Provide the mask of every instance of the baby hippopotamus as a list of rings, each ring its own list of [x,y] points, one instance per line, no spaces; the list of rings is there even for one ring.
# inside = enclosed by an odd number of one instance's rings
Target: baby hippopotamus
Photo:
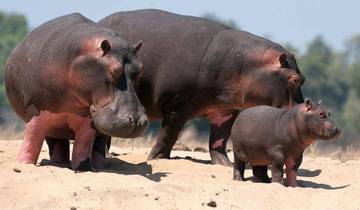
[[[253,166],[253,175],[262,182],[276,182],[283,183],[283,176],[284,164],[286,167],[285,171],[287,180],[285,185],[294,187],[298,186],[296,180],[297,170],[301,163],[304,150],[318,139],[328,140],[339,136],[341,131],[339,127],[336,126],[334,122],[329,119],[329,115],[324,108],[318,104],[314,104],[307,98],[303,104],[296,105],[289,109],[281,109],[268,106],[258,106],[241,111],[232,127],[231,138],[233,142],[234,160],[234,180],[244,180],[244,175],[245,163],[248,162]],[[267,174],[267,165],[272,164],[272,181]]]

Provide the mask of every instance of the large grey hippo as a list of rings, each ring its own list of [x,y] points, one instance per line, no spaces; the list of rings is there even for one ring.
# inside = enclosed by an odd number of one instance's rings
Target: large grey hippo
[[[71,163],[73,170],[89,170],[92,166],[101,168],[104,164],[104,149],[96,150],[97,146],[95,144],[95,152],[91,154],[94,141],[107,142],[108,135],[123,137],[135,137],[142,133],[147,126],[147,120],[143,107],[139,101],[134,88],[132,82],[143,66],[136,54],[140,48],[141,42],[133,46],[126,42],[110,29],[105,29],[79,14],[72,14],[48,21],[28,34],[22,42],[18,44],[9,57],[5,69],[5,85],[10,104],[14,110],[26,123],[24,140],[18,155],[18,162],[36,164],[45,137],[50,146],[51,159],[55,161],[69,162],[69,146],[68,139],[75,139]]]

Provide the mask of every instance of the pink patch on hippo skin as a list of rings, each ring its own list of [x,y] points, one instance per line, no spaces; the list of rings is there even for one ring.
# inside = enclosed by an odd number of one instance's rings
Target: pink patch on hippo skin
[[[24,141],[23,141],[16,160],[21,163],[36,164],[44,140],[46,136],[51,135],[55,127],[62,131],[60,135],[71,136],[75,133],[75,140],[73,154],[73,158],[77,164],[86,157],[91,157],[92,146],[95,136],[96,131],[92,126],[92,121],[90,117],[82,117],[78,115],[70,113],[54,113],[47,111],[41,111],[39,116],[34,117],[26,124],[25,129]]]
[[[17,156],[17,160],[19,163],[34,164],[37,162],[41,149],[45,137],[45,133],[47,130],[46,123],[44,123],[44,119],[41,115],[39,116],[34,117],[26,124],[25,129],[24,136],[24,140],[21,145],[20,149]]]
[[[215,125],[218,127],[219,127],[225,122],[231,118],[233,116],[231,112],[231,114],[226,114],[219,112],[221,113],[212,113],[208,115],[207,116],[207,117],[210,122],[210,124]]]
[[[297,180],[297,174],[295,170],[296,169],[293,169],[295,165],[295,161],[292,159],[288,159],[285,163],[286,168],[285,170],[286,178],[287,178],[286,182],[286,186],[297,187],[298,187]]]
[[[221,148],[223,144],[224,140],[225,139],[218,139],[218,141],[217,139],[213,145],[212,143],[212,149]]]

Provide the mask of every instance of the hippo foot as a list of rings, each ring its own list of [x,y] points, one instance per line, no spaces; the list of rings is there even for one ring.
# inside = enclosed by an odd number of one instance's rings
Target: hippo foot
[[[149,155],[147,160],[163,159],[170,159],[170,155],[162,154],[164,153],[158,153],[160,154],[152,155],[151,154]]]
[[[81,172],[90,171],[92,170],[92,166],[91,163],[90,158],[86,158],[88,159],[82,161],[78,164],[77,164],[73,162],[71,164],[72,169],[76,172],[75,173]]]
[[[242,181],[244,181],[244,179],[240,172],[238,170],[234,169],[233,176],[233,180]]]
[[[211,151],[210,154],[212,162],[212,164],[218,164],[230,167],[233,167],[233,165],[230,161],[227,156],[217,151]]]
[[[92,167],[94,171],[99,171],[104,169],[106,165],[106,157],[102,154],[97,152],[93,152],[92,157],[92,161],[91,159],[92,165]]]
[[[272,178],[271,182],[272,180],[272,183],[278,183],[282,185],[284,185],[284,183],[283,178]]]
[[[286,182],[286,186],[289,187],[299,187],[299,185],[295,179],[295,181],[291,180],[287,180]]]
[[[263,183],[271,183],[271,179],[269,177],[267,173],[267,168],[269,168],[265,165],[263,166],[254,166],[252,167],[253,173],[253,174],[257,180]]]
[[[70,161],[54,161],[50,159],[51,160],[43,159],[39,162],[40,167],[41,166],[43,166],[47,165],[59,167],[64,168],[69,168],[70,170],[71,166]]]
[[[160,150],[162,149],[159,149],[159,148],[155,146],[151,151],[149,155],[147,160],[160,159],[170,159],[170,152],[164,152]]]

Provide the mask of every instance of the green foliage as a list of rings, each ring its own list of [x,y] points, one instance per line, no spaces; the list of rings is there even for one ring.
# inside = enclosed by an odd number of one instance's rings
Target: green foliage
[[[358,139],[360,136],[360,109],[358,109],[360,102],[360,35],[355,35],[348,40],[345,44],[345,50],[342,52],[332,50],[321,36],[315,38],[309,45],[305,53],[300,57],[299,62],[300,69],[306,77],[306,81],[303,88],[305,97],[309,97],[313,99],[322,99],[325,105],[332,109],[334,114],[334,119],[340,126],[343,130],[340,141],[334,141],[333,144],[345,147],[347,145],[360,145]]]
[[[12,50],[16,45],[26,34],[28,30],[26,18],[22,15],[12,14],[7,14],[0,11],[0,108],[3,108],[7,106],[7,100],[4,87],[3,78],[4,66],[6,62],[7,57],[8,57]]]
[[[341,109],[345,101],[346,101],[348,86],[342,67],[342,58],[331,49],[323,39],[319,36],[314,39],[309,45],[304,55],[300,57],[299,63],[302,73],[306,76],[306,81],[303,88],[305,97],[308,97],[314,100],[322,100],[329,106],[337,109]]]

